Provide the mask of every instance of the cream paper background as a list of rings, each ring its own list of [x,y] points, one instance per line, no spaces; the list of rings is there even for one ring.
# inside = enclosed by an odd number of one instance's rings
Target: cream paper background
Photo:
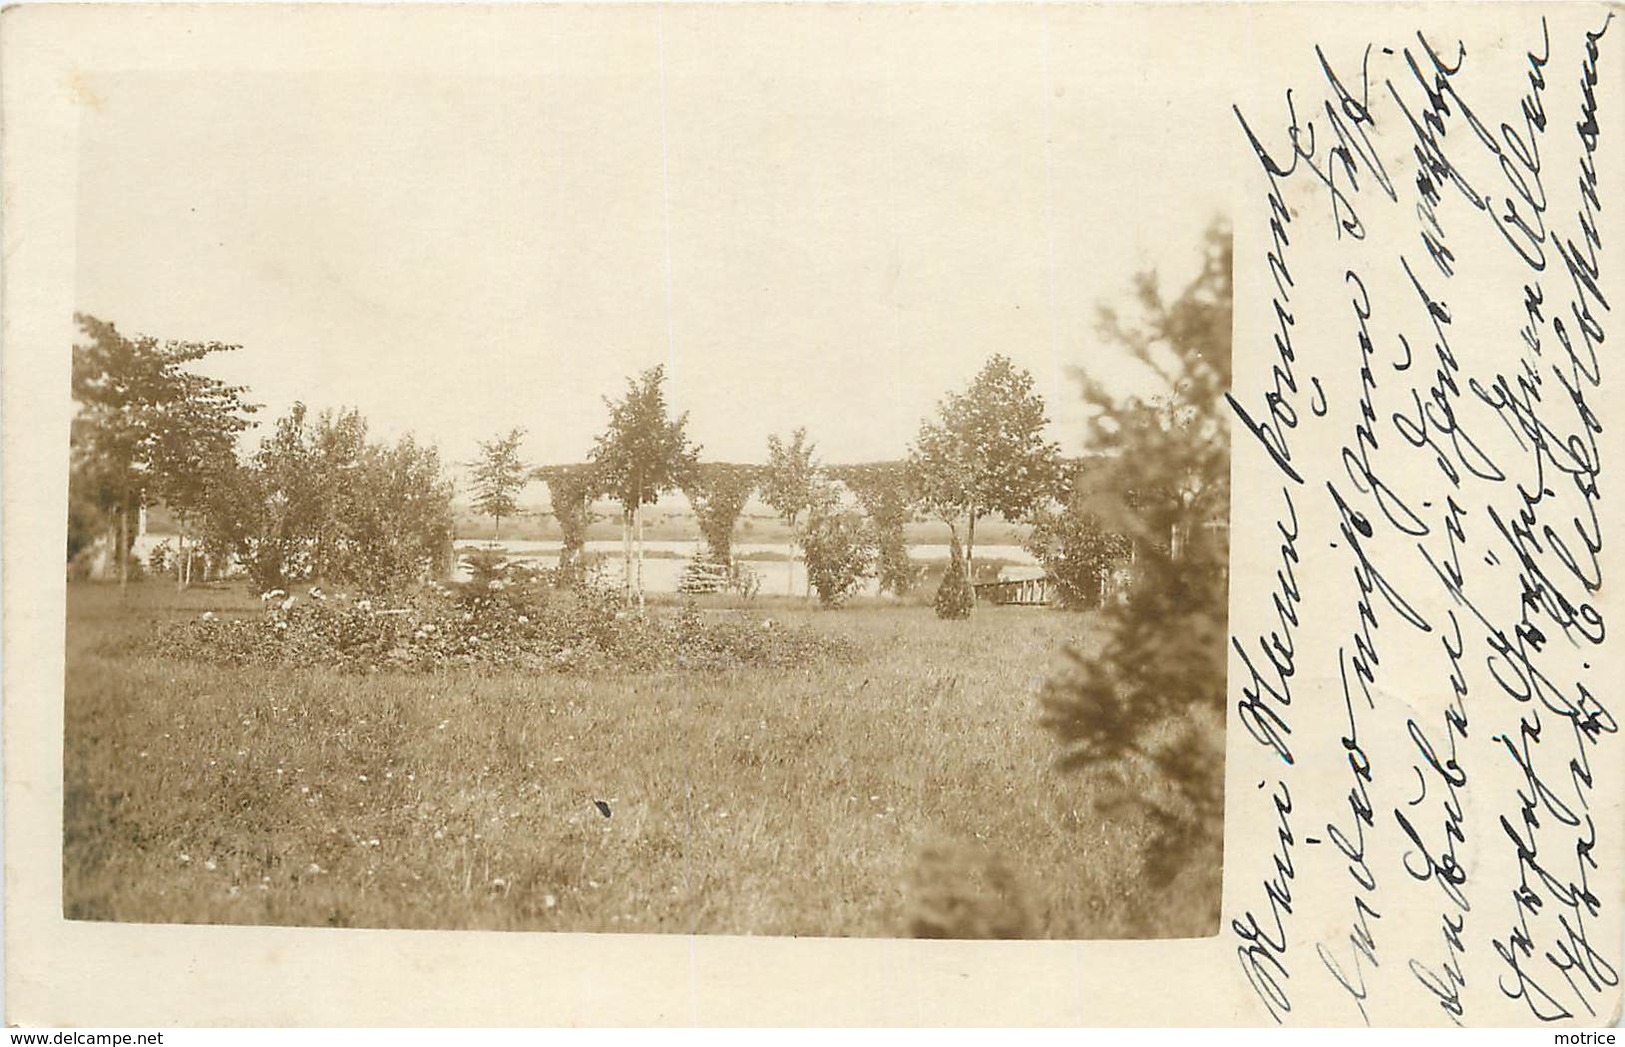
[[[146,71],[199,77],[229,70],[525,74],[538,11],[516,8],[83,8],[13,7],[4,14],[0,75],[4,93],[4,510],[7,1022],[28,1025],[129,1026],[198,1025],[908,1024],[1251,1025],[1271,1022],[1239,968],[1229,921],[1260,906],[1276,829],[1257,784],[1280,772],[1231,720],[1223,932],[1191,941],[976,943],[417,932],[67,923],[60,916],[63,589],[61,563],[68,422],[68,346],[73,336],[78,114],[101,103],[102,76]],[[1515,106],[1521,57],[1536,17],[1523,5],[1404,8],[1389,6],[1050,7],[1052,26],[1088,18],[1126,19],[1170,40],[1170,61],[1160,69],[1118,70],[1097,91],[1131,93],[1144,77],[1203,75],[1176,47],[1192,34],[1254,57],[1254,75],[1222,87],[1278,150],[1287,87],[1300,88],[1304,119],[1320,95],[1312,45],[1322,43],[1343,64],[1368,40],[1403,48],[1421,21],[1440,39],[1467,38],[1475,60],[1492,63],[1496,112]],[[1237,395],[1260,389],[1270,367],[1264,183],[1233,122],[1168,142],[1168,163],[1226,155],[1211,177],[1230,182],[1237,239]],[[1291,943],[1293,1023],[1348,1025],[1360,1018],[1314,958],[1315,942],[1335,944],[1347,933],[1347,894],[1335,862],[1300,845]],[[1231,631],[1260,628],[1273,578],[1271,476],[1255,446],[1236,436]],[[1444,1019],[1405,976],[1403,957],[1436,947],[1437,893],[1396,882],[1380,930],[1385,966],[1373,980],[1373,1019],[1383,1024],[1437,1024]],[[1293,769],[1299,809],[1334,808],[1348,773],[1335,759],[1338,719],[1325,657],[1344,626],[1305,620],[1303,673],[1294,723],[1326,765]],[[1594,940],[1619,964],[1623,808],[1617,743],[1595,749],[1598,886],[1606,914]],[[1562,135],[1576,101],[1573,35],[1602,22],[1603,6],[1541,5],[1553,24],[1549,141]],[[1307,302],[1336,302],[1324,198],[1295,186],[1302,236],[1293,242]],[[1605,125],[1598,167],[1617,184],[1625,130],[1625,24],[1607,37],[1598,106]],[[1481,936],[1468,960],[1472,1024],[1522,1024],[1518,1007],[1495,999],[1493,952]],[[1415,650],[1391,656],[1383,682],[1385,707],[1437,712],[1444,680],[1394,670]],[[1482,760],[1469,789],[1469,839],[1491,839],[1497,803],[1517,783]],[[747,46],[771,8],[665,9],[676,25],[696,18]],[[1618,300],[1622,207],[1617,197],[1604,202],[1605,280]],[[1456,220],[1450,242],[1462,254],[1493,251],[1491,231]],[[1503,847],[1472,859],[1475,883],[1506,875],[1509,856]],[[1148,170],[1136,208],[1180,209]],[[1330,562],[1313,580],[1329,609],[1348,576]],[[1032,7],[960,9],[990,23],[1033,18]],[[1358,395],[1357,377],[1345,369],[1326,383],[1334,402]],[[1481,305],[1500,324],[1499,304],[1453,288],[1460,316]],[[1392,764],[1405,750],[1392,727],[1373,750]],[[1373,236],[1395,244],[1415,233],[1392,217]],[[1595,680],[1618,679],[1623,667],[1615,643]],[[1604,434],[1605,462],[1619,461],[1621,424]],[[1605,501],[1604,534],[1620,534],[1618,500]],[[1412,784],[1396,770],[1383,786],[1398,797]],[[804,14],[833,23],[853,12],[832,7]],[[1326,540],[1324,505],[1305,533]],[[1506,907],[1485,899],[1485,933]],[[1401,164],[1406,143],[1389,141],[1383,149]],[[1605,391],[1619,388],[1607,358]]]

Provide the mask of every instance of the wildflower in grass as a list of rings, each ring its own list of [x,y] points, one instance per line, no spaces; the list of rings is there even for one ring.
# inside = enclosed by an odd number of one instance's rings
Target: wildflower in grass
[[[296,602],[296,597],[289,595],[281,602],[280,607],[282,611],[290,611]]]
[[[358,775],[358,780],[363,783],[365,783],[369,781],[368,775],[363,774]]]
[[[211,611],[206,611],[200,616],[200,620],[206,622],[212,622],[218,619],[215,613]]]
[[[306,873],[313,875],[319,874],[323,871],[319,864],[312,862],[307,866]]]
[[[311,598],[319,601],[327,599],[319,586],[313,586],[308,591]]]
[[[373,606],[370,600],[362,599],[355,604],[358,610],[371,612]]]
[[[189,864],[191,860],[190,856],[185,853],[181,853],[178,857],[178,861],[182,864]]]
[[[546,909],[551,909],[557,906],[557,898],[552,894],[551,893],[544,895],[543,904]]]
[[[204,868],[209,871],[215,871],[217,868],[217,864],[214,860],[210,859],[205,861]]]

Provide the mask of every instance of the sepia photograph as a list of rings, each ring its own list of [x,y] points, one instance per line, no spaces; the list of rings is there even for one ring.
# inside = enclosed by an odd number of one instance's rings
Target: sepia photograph
[[[14,4],[0,18],[2,420],[7,1024],[158,1034],[163,1027],[910,1026],[1551,1027],[1561,1039],[1619,1021],[1625,798],[1611,690],[1625,655],[1606,641],[1621,510],[1607,494],[1622,445],[1607,339],[1622,290],[1608,245],[1624,240],[1617,10],[1604,4]]]
[[[538,11],[532,76],[414,77],[384,71],[111,73],[81,80],[70,430],[61,910],[68,920],[321,927],[977,939],[1190,938],[1218,933],[1222,862],[1233,250],[1223,191],[1204,169],[1166,171],[1155,196],[1141,184],[1164,144],[1128,129],[1202,95],[1200,82],[1170,77],[1134,101],[1090,89],[1102,71],[1168,61],[1132,24],[1074,9],[1053,25],[1043,9],[649,8]]]

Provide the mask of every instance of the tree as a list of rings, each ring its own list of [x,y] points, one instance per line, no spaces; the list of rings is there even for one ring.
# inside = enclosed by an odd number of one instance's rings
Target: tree
[[[769,460],[761,489],[763,498],[775,510],[790,529],[787,571],[787,593],[793,593],[795,547],[798,537],[797,523],[802,513],[810,510],[817,492],[821,469],[815,457],[815,444],[808,439],[806,427],[797,427],[787,445],[777,434],[768,436]]]
[[[1070,461],[1064,469],[1054,504],[1035,511],[1031,517],[1033,526],[1023,545],[1036,557],[1056,583],[1060,605],[1070,609],[1085,609],[1100,606],[1115,568],[1130,562],[1132,543],[1124,536],[1107,530],[1101,513],[1110,513],[1117,494],[1110,485],[1119,481],[1116,459],[1089,457]]]
[[[295,402],[288,414],[278,419],[271,434],[262,440],[255,454],[218,489],[217,502],[225,511],[216,514],[238,559],[262,591],[283,587],[291,580],[308,576],[314,570],[314,548],[326,523],[319,491],[314,439],[305,404]]]
[[[75,314],[83,340],[73,346],[72,391],[79,408],[70,433],[70,504],[77,505],[80,518],[92,507],[103,519],[116,518],[120,584],[127,582],[131,533],[130,514],[167,495],[183,524],[200,505],[208,473],[231,454],[237,434],[246,429],[257,406],[245,402],[246,389],[197,374],[187,366],[213,354],[240,348],[220,342],[159,341],[149,336],[125,337],[114,325],[83,314]]]
[[[855,592],[865,579],[873,576],[876,556],[873,533],[860,514],[840,504],[836,497],[820,497],[811,508],[801,540],[811,588],[817,591],[820,603],[827,607],[838,607]]]
[[[711,562],[732,566],[731,543],[733,530],[745,506],[760,482],[762,470],[752,466],[727,463],[702,463],[690,472],[683,489],[694,510]]]
[[[657,502],[661,495],[679,487],[697,461],[699,450],[686,436],[687,413],[670,419],[663,392],[664,366],[657,366],[628,381],[626,394],[620,401],[603,400],[611,413],[608,427],[597,438],[590,457],[608,493],[622,505],[625,590],[629,599],[633,590],[632,541],[636,538],[638,567],[635,588],[640,605],[643,599],[643,505]]]
[[[551,511],[560,527],[562,543],[558,564],[558,570],[568,576],[579,569],[587,531],[592,519],[591,504],[602,491],[602,481],[593,465],[583,464],[545,467],[536,470],[534,476],[548,484]]]
[[[1203,272],[1170,302],[1149,274],[1138,279],[1135,290],[1143,318],[1131,324],[1103,310],[1101,330],[1159,377],[1164,391],[1156,397],[1117,398],[1086,378],[1085,397],[1094,410],[1089,440],[1107,464],[1098,489],[1102,525],[1135,542],[1135,572],[1125,600],[1109,605],[1100,616],[1104,644],[1094,657],[1071,647],[1066,667],[1047,682],[1042,697],[1045,725],[1061,740],[1064,766],[1093,768],[1119,777],[1123,784],[1118,803],[1140,809],[1158,829],[1147,858],[1147,874],[1165,883],[1181,873],[1217,878],[1222,806],[1223,705],[1225,684],[1230,441],[1223,399],[1230,382],[1232,276],[1229,228],[1215,223],[1205,235]]]
[[[494,541],[500,542],[500,523],[503,518],[513,516],[518,510],[517,495],[529,478],[530,468],[521,460],[519,449],[526,431],[515,427],[504,435],[480,443],[480,456],[470,464],[474,472],[473,494],[475,507],[481,514],[491,516],[494,521]]]
[[[934,608],[937,618],[956,620],[966,619],[971,615],[975,600],[974,591],[969,579],[965,558],[957,533],[951,535],[949,563],[934,598]]]
[[[435,571],[453,531],[452,486],[445,477],[436,448],[419,445],[409,433],[392,445],[368,444],[363,453],[360,489],[363,496],[352,501],[344,528],[349,552],[344,564],[344,577],[367,592],[382,593],[416,584]]]
[[[904,596],[911,590],[920,572],[909,557],[904,526],[912,516],[906,466],[896,461],[835,467],[829,472],[855,494],[869,520],[875,541],[880,588],[897,596]]]
[[[422,580],[440,559],[452,528],[451,485],[445,480],[437,452],[406,436],[392,446],[368,442],[366,421],[355,411],[325,412],[313,423],[304,404],[296,403],[247,463],[232,472],[216,490],[214,518],[222,522],[212,540],[229,546],[259,586],[271,590],[305,578],[333,584],[353,584],[375,594],[401,588]]]
[[[909,454],[910,474],[920,502],[945,521],[957,537],[957,518],[966,517],[965,557],[967,573],[973,569],[975,526],[981,516],[994,511],[1011,520],[1022,518],[1049,499],[1056,483],[1058,446],[1043,438],[1048,423],[1042,398],[1033,392],[1033,377],[998,353],[989,359],[964,394],[952,394],[940,403],[936,417],[925,421]]]

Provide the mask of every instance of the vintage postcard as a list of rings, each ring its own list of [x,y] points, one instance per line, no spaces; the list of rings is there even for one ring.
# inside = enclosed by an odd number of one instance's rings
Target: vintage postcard
[[[1619,301],[1625,294],[1625,27],[1610,4],[642,4],[17,6],[0,17],[4,170],[4,610],[7,1022],[22,1025],[1181,1025],[1603,1027],[1620,1018],[1625,867],[1617,540],[1621,531]]]

